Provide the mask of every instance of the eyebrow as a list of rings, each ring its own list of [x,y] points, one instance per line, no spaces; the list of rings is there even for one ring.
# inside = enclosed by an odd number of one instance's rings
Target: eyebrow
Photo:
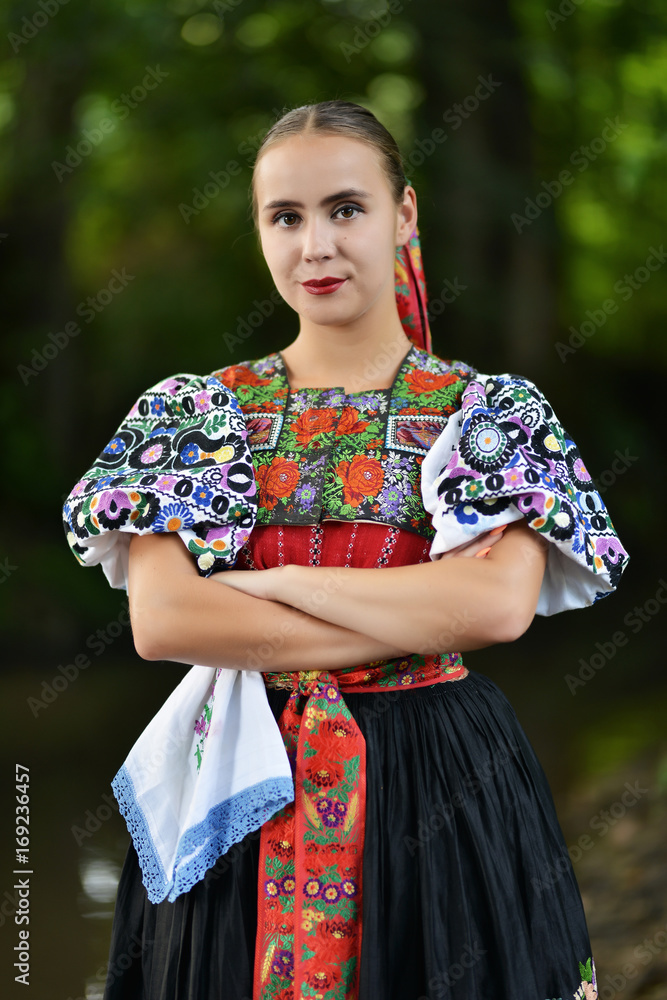
[[[350,188],[325,197],[320,202],[320,207],[342,200],[353,198],[367,199],[372,197],[369,193],[359,189]],[[303,203],[291,200],[276,200],[266,204],[263,210],[292,207],[300,208],[304,207]]]

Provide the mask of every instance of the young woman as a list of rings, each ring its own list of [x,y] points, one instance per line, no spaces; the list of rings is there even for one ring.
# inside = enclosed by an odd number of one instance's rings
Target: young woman
[[[576,449],[541,392],[526,378],[483,375],[465,363],[444,361],[431,354],[418,240],[416,192],[405,179],[396,142],[368,110],[334,100],[294,110],[271,127],[258,154],[253,181],[254,214],[264,256],[278,291],[299,317],[296,336],[281,351],[201,377],[179,374],[145,392],[64,506],[69,540],[82,563],[101,562],[113,586],[127,583],[135,644],[142,658],[196,664],[197,682],[174,695],[113,784],[133,835],[118,890],[106,999],[345,1000],[539,1000],[597,996],[595,974],[581,901],[545,777],[506,699],[492,681],[465,668],[460,653],[521,636],[534,616],[591,604],[613,590],[628,558]],[[219,783],[236,779],[249,759],[237,748],[280,737],[232,796]],[[257,694],[234,701],[237,681]],[[179,851],[164,848],[171,823]]]

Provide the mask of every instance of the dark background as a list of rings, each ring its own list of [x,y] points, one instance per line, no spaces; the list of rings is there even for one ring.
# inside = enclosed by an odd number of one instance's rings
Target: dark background
[[[467,664],[492,676],[508,694],[548,773],[586,904],[603,996],[667,998],[667,777],[664,548],[659,521],[665,494],[664,384],[667,362],[665,268],[660,262],[666,230],[667,16],[662,0],[546,0],[393,0],[389,9],[365,0],[215,0],[87,0],[38,0],[3,7],[0,37],[0,298],[3,321],[0,409],[3,468],[0,600],[3,657],[0,892],[1,991],[51,1000],[100,997],[115,884],[128,839],[108,784],[146,723],[185,671],[181,666],[140,661],[123,622],[124,593],[110,590],[100,569],[81,569],[69,553],[60,523],[61,503],[143,389],[174,372],[203,373],[286,346],[296,335],[295,315],[284,305],[269,309],[272,285],[251,229],[248,194],[254,153],[262,135],[284,108],[339,97],[369,106],[396,135],[416,189],[436,355],[468,361],[484,372],[515,371],[536,381],[579,446],[632,560],[617,593],[589,609],[537,621],[518,643],[468,655]],[[20,991],[13,981],[14,764],[31,768],[31,986]],[[248,337],[238,333],[259,302],[270,315]],[[114,271],[127,277],[118,295],[106,291]]]

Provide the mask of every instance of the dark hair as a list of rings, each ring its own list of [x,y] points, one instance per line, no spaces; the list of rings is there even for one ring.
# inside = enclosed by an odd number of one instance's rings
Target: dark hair
[[[258,209],[254,183],[255,170],[264,152],[277,142],[295,135],[308,134],[339,135],[365,142],[377,151],[380,161],[397,204],[401,202],[407,181],[405,177],[401,154],[397,144],[390,132],[382,125],[370,110],[354,103],[340,100],[333,100],[295,108],[283,115],[267,132],[258,150],[253,169],[252,191],[252,212],[256,228],[258,220]]]

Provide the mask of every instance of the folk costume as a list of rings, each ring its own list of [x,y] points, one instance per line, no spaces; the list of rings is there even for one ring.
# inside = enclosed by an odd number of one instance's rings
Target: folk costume
[[[507,700],[491,680],[467,670],[460,655],[427,648],[405,657],[329,671],[261,672],[257,668],[282,637],[263,634],[260,621],[253,651],[237,671],[193,667],[138,741],[112,784],[132,837],[119,886],[105,999],[180,1000],[215,997],[233,1000],[542,1000],[596,997],[595,970],[579,893],[544,774]],[[551,543],[537,611],[545,615],[591,604],[615,589],[628,557],[574,444],[535,384],[513,375],[483,375],[463,362],[446,362],[432,355],[417,233],[396,258],[396,298],[410,344],[391,388],[346,393],[341,387],[291,390],[280,352],[221,370],[205,378],[177,375],[145,392],[64,506],[68,540],[82,564],[101,563],[114,587],[125,583],[130,534],[177,530],[204,576],[233,566],[250,571],[292,563],[338,567],[382,567],[425,562],[489,529],[522,518]]]

